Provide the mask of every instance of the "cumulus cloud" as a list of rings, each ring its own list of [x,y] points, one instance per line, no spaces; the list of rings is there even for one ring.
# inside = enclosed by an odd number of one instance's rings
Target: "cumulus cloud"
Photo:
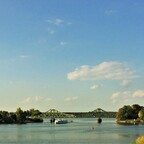
[[[92,85],[90,88],[90,90],[95,90],[103,86],[101,85]]]
[[[131,97],[131,92],[129,91],[125,91],[123,92],[116,92],[112,94],[111,99],[113,103],[116,103],[118,101],[125,101]]]
[[[65,26],[73,24],[72,23],[67,21],[60,18],[55,18],[53,19],[49,19],[47,20],[48,24],[48,29],[47,29],[49,34],[53,35],[54,34],[57,32],[58,28],[64,27]]]
[[[54,34],[56,32],[51,28],[49,26],[48,31],[49,34]]]
[[[81,67],[75,69],[74,71],[70,72],[67,74],[67,78],[70,80],[78,80],[76,79],[83,80],[125,80],[125,79],[129,80],[133,79],[137,77],[136,73],[132,69],[131,70],[129,66],[124,63],[114,61],[110,61],[108,62],[104,62],[94,66],[90,66],[86,65],[80,66]]]
[[[23,103],[28,103],[33,99],[31,97],[27,97],[24,101],[23,99]]]
[[[64,46],[67,45],[67,42],[61,41],[60,44],[60,46]]]
[[[140,98],[144,97],[144,90],[135,90],[137,91],[132,91],[134,92],[130,91],[116,92],[112,94],[111,99],[113,103],[120,102],[120,101],[125,103],[126,102],[135,100],[134,101],[137,99],[133,99],[136,98],[137,98],[138,101],[138,98]]]
[[[48,23],[56,26],[67,25],[71,25],[73,23],[69,22],[68,22],[60,18],[56,18],[54,19],[48,19],[47,21]]]
[[[72,97],[67,97],[63,100],[68,101],[74,101],[78,99],[78,97],[76,96]]]
[[[44,101],[50,101],[52,99],[48,98],[45,98],[41,96],[36,96],[32,97],[33,96],[29,97],[27,97],[24,101],[23,99],[23,103],[36,103]]]
[[[144,90],[138,90],[133,93],[133,97],[144,97]]]
[[[113,94],[111,98],[114,99],[118,98],[121,94],[120,92],[117,92],[113,93]]]
[[[59,26],[60,25],[64,22],[62,19],[58,18],[54,19],[53,20],[51,19],[48,20],[48,23],[52,23],[51,24]]]
[[[35,101],[38,102],[44,99],[43,97],[39,96],[35,96]]]
[[[130,85],[132,81],[130,80],[123,80],[120,85],[123,87],[127,87],[130,86]]]

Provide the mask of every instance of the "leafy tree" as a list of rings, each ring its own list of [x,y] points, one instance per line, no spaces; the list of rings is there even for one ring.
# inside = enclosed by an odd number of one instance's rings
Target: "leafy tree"
[[[25,113],[22,109],[21,111],[21,108],[17,108],[16,113],[17,122],[19,123],[23,123],[26,119],[26,111]]]
[[[141,107],[143,108],[139,111],[138,116],[141,120],[144,120],[144,107]]]
[[[119,110],[116,115],[116,118],[119,120],[136,119],[139,117],[144,119],[144,108],[141,106],[137,104],[135,104],[131,106],[130,105],[124,106],[121,108]]]
[[[39,110],[31,109],[28,111],[27,110],[28,115],[32,117],[40,116],[42,114]]]
[[[15,121],[12,116],[12,114],[7,112],[8,111],[0,111],[0,123],[7,123],[8,124],[16,122]]]
[[[24,123],[28,122],[25,120],[28,120],[32,122],[42,122],[43,120],[38,118],[28,119],[27,116],[32,114],[33,116],[37,116],[42,113],[38,110],[31,110],[31,112],[27,111],[23,111],[21,108],[17,108],[16,112],[14,113],[15,112],[10,112],[10,113],[6,111],[0,111],[0,124],[5,124],[20,123]]]
[[[134,119],[138,118],[137,117],[134,110],[131,106],[127,105],[128,106],[122,106],[124,107],[120,108],[116,115],[116,118],[119,120]]]
[[[135,104],[131,106],[133,108],[134,112],[133,114],[135,118],[138,118],[138,114],[139,112],[142,108],[143,107],[137,104]]]
[[[15,113],[11,113],[9,114],[10,116],[13,121],[14,124],[17,120],[17,117]]]

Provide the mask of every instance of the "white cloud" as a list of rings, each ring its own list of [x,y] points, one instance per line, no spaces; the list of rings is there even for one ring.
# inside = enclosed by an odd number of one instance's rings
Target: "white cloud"
[[[57,26],[67,25],[71,25],[72,23],[73,22],[66,21],[60,18],[56,18],[54,19],[48,19],[47,22],[52,25]]]
[[[18,57],[23,58],[28,58],[30,56],[25,55],[21,55]]]
[[[141,98],[144,97],[144,90],[135,90],[137,91],[132,91],[134,92],[130,91],[116,92],[112,94],[111,99],[113,103],[119,102],[123,102],[123,103],[132,101],[135,102],[139,99],[137,98]]]
[[[61,25],[64,21],[61,19],[57,18],[56,20],[55,18],[54,24],[57,25]]]
[[[50,34],[54,34],[56,32],[54,30],[49,27],[48,30],[49,35]]]
[[[34,98],[35,102],[38,102],[44,99],[43,97],[39,96],[35,96],[35,100]]]
[[[130,80],[123,80],[120,85],[123,87],[127,87],[130,86],[130,85],[132,81]]]
[[[47,21],[49,25],[48,29],[48,33],[52,35],[56,33],[58,29],[56,28],[60,28],[65,26],[73,24],[70,22],[68,22],[60,18],[56,18],[54,19],[48,19]]]
[[[113,93],[113,94],[111,98],[114,99],[118,98],[121,94],[120,92],[117,92]]]
[[[24,101],[23,99],[23,103],[28,103],[33,99],[31,97],[27,97]]]
[[[36,103],[46,101],[50,101],[51,99],[50,98],[46,98],[41,96],[36,96],[32,97],[33,96],[29,97],[27,97],[24,101],[23,99],[23,103]]]
[[[74,101],[78,99],[78,97],[76,96],[74,97],[67,97],[63,100],[68,101]]]
[[[129,91],[126,91],[122,92],[116,92],[112,94],[111,99],[113,103],[116,103],[118,101],[125,101],[130,98],[131,98],[131,92]]]
[[[90,66],[86,65],[80,66],[81,67],[76,69],[72,72],[70,72],[67,74],[67,78],[70,80],[77,80],[75,79],[84,80],[126,80],[124,79],[130,80],[136,78],[137,76],[133,70],[129,68],[126,64],[120,62],[112,61],[108,61],[110,62],[105,62],[101,63],[98,65],[94,66]]]
[[[52,20],[50,19],[49,18],[48,23],[52,23],[51,24],[59,26],[60,25],[65,21],[61,20],[63,19],[57,18]]]
[[[95,90],[103,86],[101,85],[93,85],[89,88],[92,90]]]
[[[62,46],[67,45],[67,42],[65,42],[61,41],[60,44]]]
[[[133,97],[144,97],[144,90],[138,90],[133,93]]]

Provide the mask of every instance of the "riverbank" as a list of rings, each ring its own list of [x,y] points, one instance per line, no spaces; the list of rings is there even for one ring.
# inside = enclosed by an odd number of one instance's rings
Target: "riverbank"
[[[43,123],[43,119],[41,118],[26,118],[25,120],[21,120],[21,121],[16,120],[14,121],[9,119],[7,120],[2,120],[1,119],[0,124],[21,124],[34,123]]]
[[[76,118],[96,118],[100,117],[105,118],[116,118],[116,112],[64,112],[65,114],[70,115],[71,115]]]
[[[117,120],[117,124],[129,125],[133,125],[144,124],[144,121],[143,120],[139,120],[131,119],[129,120]]]

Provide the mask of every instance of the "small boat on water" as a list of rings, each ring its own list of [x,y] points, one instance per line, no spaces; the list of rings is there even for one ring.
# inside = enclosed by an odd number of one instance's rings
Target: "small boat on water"
[[[55,124],[67,124],[68,122],[68,120],[56,119],[55,122]]]

